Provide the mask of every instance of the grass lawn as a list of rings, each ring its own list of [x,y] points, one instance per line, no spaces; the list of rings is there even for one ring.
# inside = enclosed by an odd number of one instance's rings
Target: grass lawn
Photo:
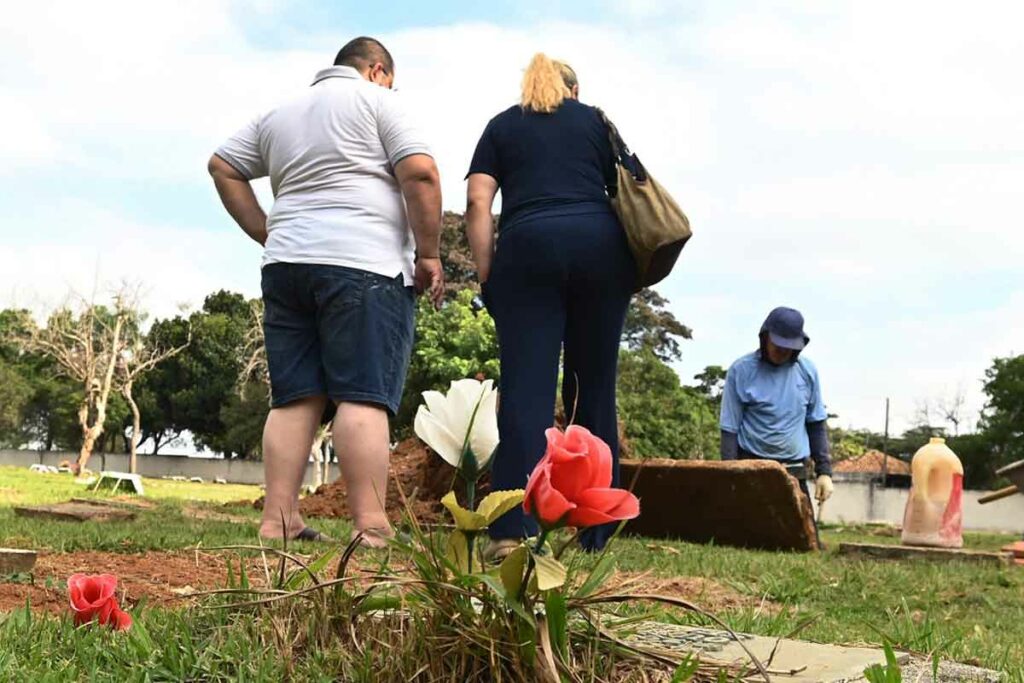
[[[699,604],[707,596],[714,611],[736,630],[770,636],[790,636],[822,642],[877,645],[887,639],[896,646],[1009,672],[1009,681],[1024,683],[1024,568],[1000,568],[975,565],[864,561],[841,558],[833,551],[840,541],[898,542],[873,528],[827,528],[822,535],[830,550],[816,554],[772,553],[631,538],[617,540],[618,569],[631,575],[648,572],[646,579],[701,576],[713,591],[689,596]],[[338,661],[331,651],[308,650],[278,638],[257,612],[231,612],[144,604],[134,609],[135,625],[128,633],[112,633],[102,629],[74,629],[69,619],[17,611],[0,616],[0,680],[65,681],[221,680],[226,681],[295,680],[336,680]],[[257,513],[250,507],[223,504],[258,497],[258,487],[145,480],[147,499],[157,504],[132,522],[72,523],[16,517],[11,506],[92,496],[65,475],[38,475],[21,468],[0,467],[0,546],[33,548],[50,554],[101,551],[120,553],[171,551],[255,541]],[[1008,536],[967,534],[967,547],[992,550],[1014,539]],[[349,526],[341,520],[320,520],[316,526],[337,538],[346,538]],[[698,618],[678,612],[657,612],[657,619],[700,624]],[[29,577],[0,577],[1,581],[28,589]],[[297,544],[294,551],[312,555],[324,546]]]

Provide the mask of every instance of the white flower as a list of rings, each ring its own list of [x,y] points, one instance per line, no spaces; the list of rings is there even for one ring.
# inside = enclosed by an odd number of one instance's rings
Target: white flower
[[[487,466],[499,441],[497,423],[497,393],[492,380],[463,379],[452,382],[446,395],[436,391],[422,392],[426,404],[419,407],[414,424],[415,434],[447,462],[456,468],[460,468],[465,444],[469,446],[466,458],[473,458],[462,469],[474,477]]]

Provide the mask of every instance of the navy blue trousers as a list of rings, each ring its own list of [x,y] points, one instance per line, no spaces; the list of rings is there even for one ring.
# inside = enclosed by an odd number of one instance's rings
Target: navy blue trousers
[[[636,266],[618,219],[611,213],[537,218],[501,231],[489,279],[484,288],[484,300],[496,323],[501,365],[500,396],[498,415],[500,442],[492,467],[494,490],[522,488],[547,447],[544,431],[552,426],[560,357],[564,349],[562,396],[566,415],[608,443],[614,456],[613,487],[619,484],[616,390],[617,362],[625,316],[636,278]],[[519,538],[538,534],[536,522],[517,507],[490,526],[491,538]],[[614,530],[615,524],[590,529],[579,538],[582,546],[593,551],[603,547]]]

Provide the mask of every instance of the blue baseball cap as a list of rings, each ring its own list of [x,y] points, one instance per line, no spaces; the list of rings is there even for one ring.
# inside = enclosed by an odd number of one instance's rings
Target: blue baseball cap
[[[802,351],[810,340],[804,331],[804,319],[801,313],[795,309],[784,307],[777,307],[770,312],[761,329],[762,334],[767,333],[770,340],[777,346],[795,351]]]

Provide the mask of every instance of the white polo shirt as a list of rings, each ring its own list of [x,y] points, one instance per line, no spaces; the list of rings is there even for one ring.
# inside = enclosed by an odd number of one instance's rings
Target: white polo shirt
[[[404,201],[392,168],[402,159],[413,154],[431,154],[419,131],[413,126],[398,94],[363,79],[353,67],[335,66],[319,71],[309,89],[251,122],[222,145],[215,153],[250,180],[269,175],[275,200],[267,220],[268,235],[262,265],[278,262],[339,265],[368,271],[391,277],[403,274],[407,286],[413,283],[414,238],[408,225]]]

